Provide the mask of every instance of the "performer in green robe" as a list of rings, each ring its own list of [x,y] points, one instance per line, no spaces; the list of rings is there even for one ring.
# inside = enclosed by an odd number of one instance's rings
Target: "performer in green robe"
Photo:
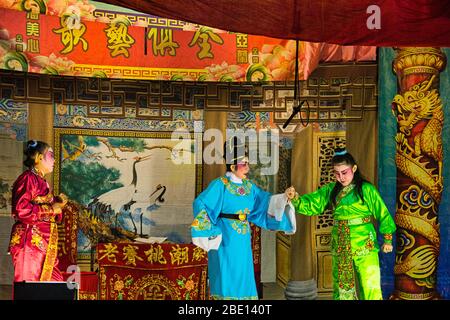
[[[373,222],[377,221],[379,232],[384,236],[384,243],[381,248],[384,253],[392,252],[392,235],[396,229],[395,223],[375,186],[362,178],[354,159],[345,149],[337,149],[332,161],[336,182],[328,183],[314,192],[296,197],[291,201],[297,213],[310,216],[322,214],[327,207],[333,212],[334,224],[331,233],[332,240],[331,245],[332,254],[333,290],[333,300],[352,300],[356,299],[369,300],[377,300],[382,299],[379,260],[378,254],[379,250],[375,228]],[[292,188],[291,192],[296,192]]]

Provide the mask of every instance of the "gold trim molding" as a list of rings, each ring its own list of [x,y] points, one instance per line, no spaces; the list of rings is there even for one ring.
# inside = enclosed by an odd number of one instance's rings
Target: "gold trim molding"
[[[394,48],[397,52],[397,56],[394,61],[393,68],[395,73],[400,76],[401,74],[405,75],[421,73],[437,74],[445,68],[446,62],[445,56],[440,49],[436,48],[418,47],[412,48]]]

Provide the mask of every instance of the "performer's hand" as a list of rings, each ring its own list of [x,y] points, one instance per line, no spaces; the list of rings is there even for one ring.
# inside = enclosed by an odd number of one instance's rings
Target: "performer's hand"
[[[285,190],[285,194],[289,201],[290,200],[291,200],[295,198],[296,194],[295,188],[292,186],[290,187]]]
[[[384,253],[389,253],[393,251],[393,246],[394,245],[385,243],[381,246],[383,247],[381,248]]]
[[[68,198],[64,193],[60,193],[56,198],[55,201],[61,205],[61,209],[62,208],[67,204]]]
[[[52,204],[52,208],[55,215],[60,214],[62,214],[62,207],[61,203],[57,202],[55,202]]]

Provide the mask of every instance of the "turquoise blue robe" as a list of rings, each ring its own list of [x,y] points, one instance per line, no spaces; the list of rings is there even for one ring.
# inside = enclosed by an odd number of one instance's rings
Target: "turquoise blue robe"
[[[243,179],[241,183],[232,182],[228,176],[223,176],[212,181],[209,185],[195,200],[193,204],[194,219],[191,229],[193,239],[202,239],[213,244],[208,252],[208,270],[210,294],[213,299],[258,299],[255,281],[251,243],[251,233],[249,221],[262,228],[272,230],[282,230],[288,233],[295,232],[295,221],[290,220],[286,214],[277,212],[278,219],[268,214],[269,203],[271,198],[271,194],[259,188],[249,180]],[[238,214],[246,215],[244,221],[219,217],[219,213]]]

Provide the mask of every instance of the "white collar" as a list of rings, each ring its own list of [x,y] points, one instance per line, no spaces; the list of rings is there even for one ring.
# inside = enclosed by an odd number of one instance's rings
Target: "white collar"
[[[234,173],[228,171],[227,173],[226,171],[226,176],[229,177],[232,182],[237,183],[242,183],[242,179],[237,177]]]

